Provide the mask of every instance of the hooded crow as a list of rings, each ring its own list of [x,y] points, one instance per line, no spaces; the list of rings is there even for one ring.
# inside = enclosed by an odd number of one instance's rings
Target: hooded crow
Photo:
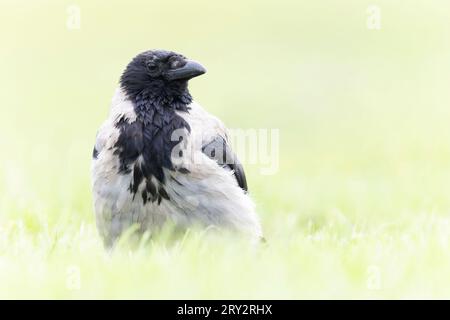
[[[185,229],[192,225],[211,226],[237,231],[254,239],[262,238],[262,232],[252,201],[247,192],[247,183],[243,168],[228,144],[227,130],[221,121],[208,113],[192,99],[188,89],[188,80],[206,73],[205,67],[174,52],[162,50],[150,50],[137,55],[127,66],[120,79],[120,85],[113,98],[109,116],[97,133],[92,162],[93,196],[98,230],[106,247],[111,247],[127,228],[137,224],[140,235],[146,231],[154,232],[170,221],[176,226]]]

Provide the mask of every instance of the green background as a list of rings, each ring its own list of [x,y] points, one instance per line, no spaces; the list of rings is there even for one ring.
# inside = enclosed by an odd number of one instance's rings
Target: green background
[[[450,210],[450,89],[450,2],[442,0],[380,1],[255,1],[0,1],[0,298],[429,298],[450,298],[449,214]],[[95,228],[90,187],[90,159],[96,131],[107,115],[111,98],[123,68],[135,54],[154,47],[177,51],[206,65],[209,73],[190,82],[194,99],[232,128],[280,129],[279,171],[274,175],[261,175],[259,165],[245,165],[252,197],[256,204],[269,245],[255,248],[230,238],[217,238],[195,232],[176,244],[154,243],[132,252],[121,247],[111,255],[103,250]],[[78,5],[82,13],[80,30],[67,29],[68,5]],[[367,29],[368,7],[373,3],[381,9],[381,30]]]

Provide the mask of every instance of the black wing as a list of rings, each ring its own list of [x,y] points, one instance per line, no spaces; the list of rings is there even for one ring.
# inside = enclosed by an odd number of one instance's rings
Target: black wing
[[[237,157],[231,149],[224,138],[219,135],[210,142],[202,146],[202,152],[212,159],[216,160],[218,164],[233,171],[239,186],[245,191],[248,191],[247,183],[243,166],[239,161]]]

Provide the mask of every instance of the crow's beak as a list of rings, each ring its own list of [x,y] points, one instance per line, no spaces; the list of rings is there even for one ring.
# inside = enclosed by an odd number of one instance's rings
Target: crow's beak
[[[172,80],[188,80],[203,74],[206,73],[206,69],[199,63],[191,60],[187,60],[187,63],[182,67],[175,69],[167,71],[165,75],[166,79],[171,81]]]

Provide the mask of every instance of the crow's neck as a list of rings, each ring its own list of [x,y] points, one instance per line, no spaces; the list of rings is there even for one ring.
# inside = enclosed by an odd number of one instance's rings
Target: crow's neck
[[[192,97],[187,89],[182,92],[177,94],[171,94],[164,92],[153,92],[149,90],[144,90],[135,96],[134,101],[134,107],[137,115],[137,119],[145,125],[155,125],[159,127],[169,120],[175,115],[175,111],[181,111],[188,112],[190,103],[192,102]],[[163,123],[160,123],[162,119]]]
[[[120,129],[120,135],[116,144],[116,151],[121,162],[120,173],[128,174],[133,171],[133,180],[130,186],[131,193],[136,194],[142,181],[146,181],[146,187],[142,194],[143,202],[161,200],[154,191],[155,187],[152,182],[153,176],[163,185],[165,181],[164,169],[177,170],[172,162],[172,151],[181,140],[173,138],[175,131],[190,133],[190,125],[175,111],[188,112],[192,98],[187,90],[177,95],[156,95],[154,91],[143,91],[133,97],[129,95],[129,99],[133,102],[135,111],[137,115],[137,121],[130,122],[126,120],[118,122],[116,126]],[[137,162],[138,157],[142,157],[141,161]]]
[[[134,106],[137,117],[137,120],[140,124],[142,132],[142,154],[143,158],[142,165],[142,169],[147,175],[147,179],[154,175],[160,182],[164,182],[163,168],[175,170],[171,158],[173,150],[180,141],[173,137],[175,131],[179,132],[190,133],[190,125],[175,111],[188,112],[190,108],[189,105],[193,100],[186,87],[182,92],[175,94],[167,94],[167,92],[145,90],[136,95]]]

